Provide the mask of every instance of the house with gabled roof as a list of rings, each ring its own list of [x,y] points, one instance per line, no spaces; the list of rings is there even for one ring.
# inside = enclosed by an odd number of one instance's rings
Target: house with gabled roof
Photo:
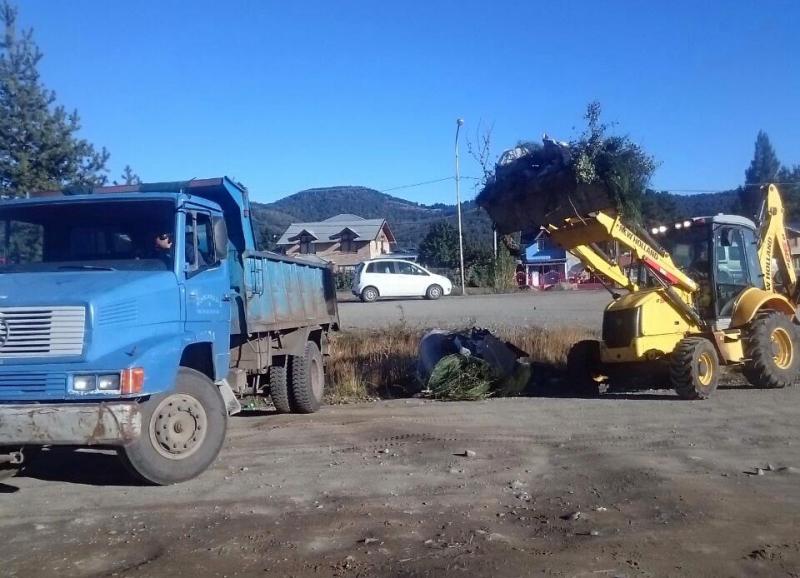
[[[277,242],[278,249],[287,255],[332,263],[339,268],[352,268],[362,261],[390,254],[397,241],[385,219],[365,219],[357,215],[349,214],[340,214],[318,222],[292,223]]]

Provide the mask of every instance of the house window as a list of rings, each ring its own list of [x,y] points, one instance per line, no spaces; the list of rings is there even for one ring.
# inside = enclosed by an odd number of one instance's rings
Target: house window
[[[300,254],[312,254],[316,253],[312,237],[308,235],[303,235],[300,239]]]
[[[341,235],[340,244],[340,253],[356,253],[357,251],[356,244],[353,237],[352,233],[345,233]]]

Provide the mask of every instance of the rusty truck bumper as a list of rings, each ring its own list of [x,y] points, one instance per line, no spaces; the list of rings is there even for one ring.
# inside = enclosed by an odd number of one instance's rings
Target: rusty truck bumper
[[[52,404],[0,405],[0,446],[49,445],[107,445],[122,446],[136,440],[140,436],[142,420],[138,402],[124,402],[114,403],[102,402],[90,404]]]

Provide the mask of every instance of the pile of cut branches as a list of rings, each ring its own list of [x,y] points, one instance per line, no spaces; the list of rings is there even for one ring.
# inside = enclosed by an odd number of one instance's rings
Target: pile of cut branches
[[[556,141],[544,135],[542,144],[525,142],[503,153],[495,167],[495,171],[477,197],[476,202],[487,211],[501,234],[535,231],[547,224],[558,224],[566,218],[585,215],[600,210],[624,213],[634,219],[638,218],[639,203],[656,165],[653,158],[627,136],[606,136],[608,127],[600,122],[600,104],[591,103],[586,114],[587,128],[579,139],[569,143]]]

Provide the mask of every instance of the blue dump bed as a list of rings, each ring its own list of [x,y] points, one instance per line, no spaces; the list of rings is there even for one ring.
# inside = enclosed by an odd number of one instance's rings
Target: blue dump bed
[[[333,270],[329,267],[269,252],[248,252],[244,255],[245,271],[245,320],[248,333],[285,329],[313,325],[331,325],[334,329],[338,324],[338,317]]]

